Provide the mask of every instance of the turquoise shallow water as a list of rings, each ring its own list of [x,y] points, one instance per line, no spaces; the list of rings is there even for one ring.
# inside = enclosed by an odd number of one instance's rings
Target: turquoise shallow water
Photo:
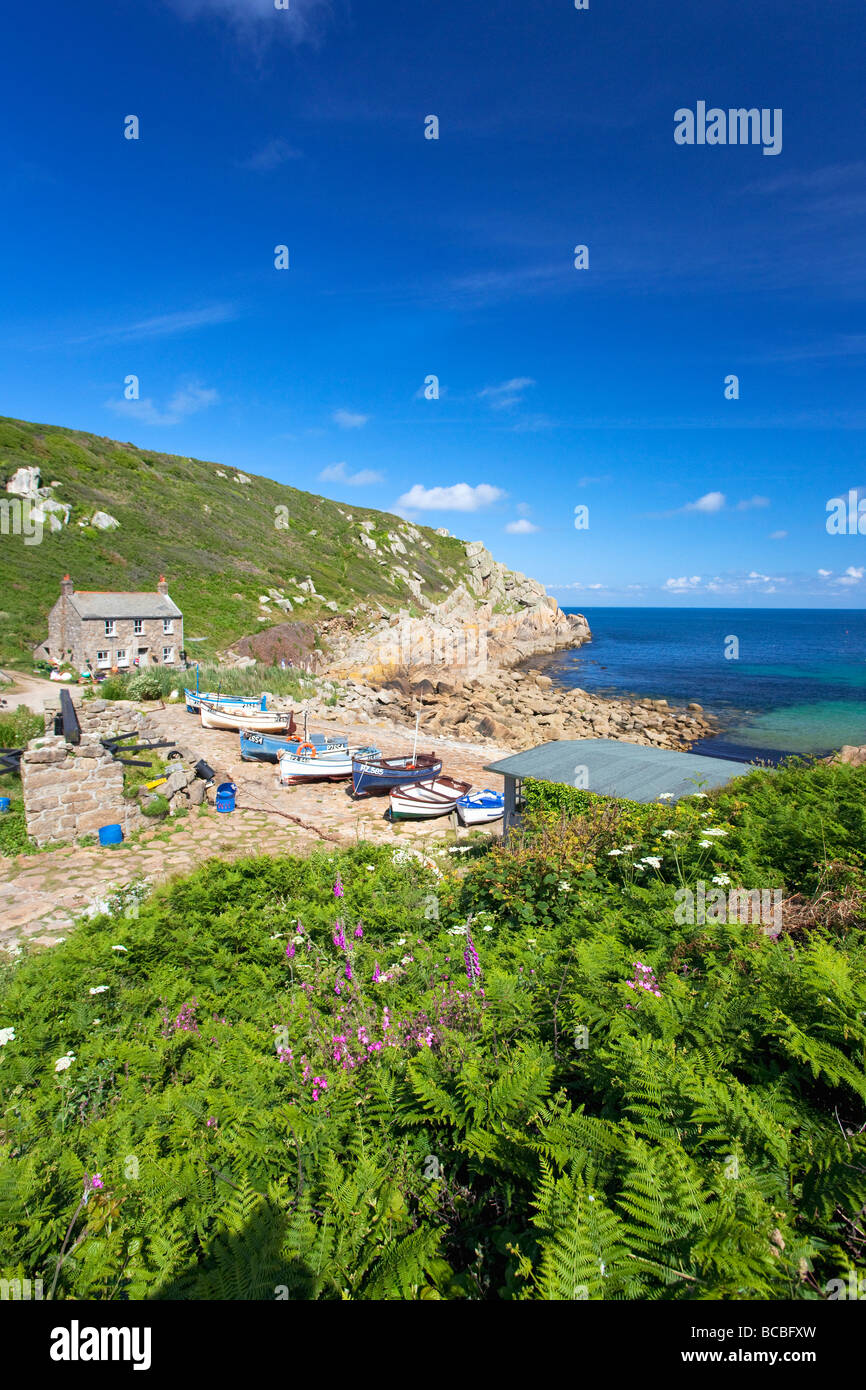
[[[695,700],[721,720],[719,735],[694,747],[698,751],[732,757],[776,757],[785,753],[825,753],[843,744],[866,744],[866,610],[610,609],[582,609],[589,621],[594,640],[584,647],[543,659],[544,669],[559,682],[603,693],[663,697],[677,703]],[[732,637],[736,637],[737,659],[728,659]]]

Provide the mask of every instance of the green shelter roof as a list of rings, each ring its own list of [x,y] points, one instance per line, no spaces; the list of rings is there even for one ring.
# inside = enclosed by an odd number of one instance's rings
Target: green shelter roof
[[[485,766],[485,770],[520,779],[531,778],[578,787],[603,795],[648,803],[669,792],[675,800],[700,790],[710,790],[724,785],[734,778],[756,770],[749,763],[639,745],[617,740],[587,739],[549,742]]]

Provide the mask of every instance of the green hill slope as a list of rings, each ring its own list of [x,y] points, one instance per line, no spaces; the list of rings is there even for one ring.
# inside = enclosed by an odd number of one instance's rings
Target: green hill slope
[[[78,589],[153,589],[161,572],[168,578],[171,596],[184,611],[186,639],[205,638],[193,648],[202,659],[288,616],[275,607],[270,613],[258,601],[273,588],[287,595],[299,619],[333,618],[335,612],[363,612],[363,605],[389,610],[411,606],[413,584],[435,602],[467,575],[464,543],[374,509],[343,505],[260,476],[240,474],[219,464],[154,452],[79,431],[0,417],[0,500],[10,500],[4,485],[20,467],[39,467],[43,486],[54,484],[54,498],[72,506],[68,524],[53,533],[46,528],[41,544],[25,545],[22,535],[0,534],[3,585],[0,594],[0,662],[23,665],[47,633],[46,614],[58,595],[60,578],[69,571]],[[106,512],[121,524],[104,532],[86,524],[97,510]],[[310,577],[315,596],[298,587]]]

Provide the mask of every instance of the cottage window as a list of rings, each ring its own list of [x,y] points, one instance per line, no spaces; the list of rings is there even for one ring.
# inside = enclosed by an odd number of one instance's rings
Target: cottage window
[[[99,650],[97,653],[97,664],[99,668],[106,668],[110,667],[111,660],[110,655],[110,651],[106,650]]]
[[[163,628],[164,634],[173,634],[173,621],[170,617],[163,620]]]
[[[164,664],[171,664],[174,660],[174,653],[172,647],[163,647],[162,652],[162,659]]]
[[[126,651],[118,650],[116,654],[116,663],[118,667],[128,666],[129,662],[128,654]]]
[[[111,636],[116,635],[116,625],[115,620],[105,620],[105,636]]]
[[[134,619],[134,635],[141,635],[143,632],[143,619]]]

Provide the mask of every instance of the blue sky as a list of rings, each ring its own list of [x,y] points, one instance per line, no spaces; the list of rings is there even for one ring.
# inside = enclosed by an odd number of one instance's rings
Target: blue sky
[[[853,606],[866,595],[866,536],[827,534],[827,500],[866,487],[863,457],[866,263],[861,4],[732,0],[722,8],[594,0],[580,12],[567,0],[437,0],[436,4],[292,0],[288,12],[265,0],[93,0],[87,7],[20,8],[8,45],[0,104],[6,207],[0,230],[4,276],[0,411],[233,465],[340,499],[399,512],[487,544],[499,559],[542,580],[563,604]],[[707,106],[782,109],[782,146],[675,144],[675,110]],[[274,247],[289,246],[289,270],[274,268]],[[126,116],[139,116],[140,139],[124,139]],[[573,267],[575,245],[589,247],[589,269]],[[739,400],[724,399],[727,375],[739,376]],[[139,400],[123,399],[127,376],[139,377]],[[424,139],[426,116],[439,117],[439,140]],[[424,381],[437,376],[440,399],[424,399]],[[588,508],[588,528],[575,529],[575,506]]]

